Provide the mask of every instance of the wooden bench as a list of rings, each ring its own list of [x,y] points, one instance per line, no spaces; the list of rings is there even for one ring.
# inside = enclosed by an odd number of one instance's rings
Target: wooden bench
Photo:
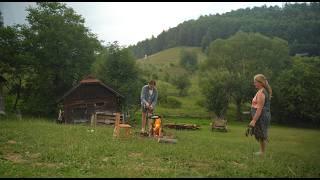
[[[96,126],[98,124],[107,124],[105,125],[115,124],[116,118],[116,113],[107,111],[98,111],[100,112],[96,112],[92,115],[91,120],[91,124],[92,126]],[[123,121],[124,116],[122,113],[120,116],[120,121]]]
[[[227,129],[227,120],[223,119],[215,119],[212,123],[212,131],[216,129],[219,130],[221,130],[225,132],[229,131]]]

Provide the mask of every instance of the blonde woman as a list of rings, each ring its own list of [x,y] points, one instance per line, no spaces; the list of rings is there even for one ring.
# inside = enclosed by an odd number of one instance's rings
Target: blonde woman
[[[254,128],[253,129],[253,133],[255,137],[255,138],[260,144],[260,151],[255,153],[257,155],[265,155],[266,143],[268,140],[268,129],[270,122],[271,118],[270,107],[270,102],[272,94],[272,90],[268,82],[266,77],[262,74],[258,74],[254,76],[254,84],[255,86],[258,90],[252,101],[251,110],[252,119],[249,125]]]

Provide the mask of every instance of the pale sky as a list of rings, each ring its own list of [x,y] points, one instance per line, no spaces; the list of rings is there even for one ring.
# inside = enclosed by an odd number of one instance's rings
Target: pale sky
[[[281,8],[284,2],[66,2],[67,6],[72,8],[85,19],[85,26],[89,28],[91,32],[97,35],[98,39],[104,41],[104,45],[109,42],[118,41],[120,45],[125,46],[133,45],[148,38],[157,37],[163,30],[167,30],[174,27],[183,22],[192,19],[196,20],[202,15],[213,15],[217,13],[221,14],[242,8],[251,8],[256,6],[259,7],[265,5],[269,7],[277,5]],[[35,7],[37,5],[33,2],[0,2],[0,10],[2,14],[5,26],[10,26],[16,24],[23,24],[27,23],[25,20],[27,13],[25,9],[30,5]]]

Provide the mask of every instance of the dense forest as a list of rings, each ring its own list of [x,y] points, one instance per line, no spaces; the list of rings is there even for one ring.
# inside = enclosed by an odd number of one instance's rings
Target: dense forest
[[[320,53],[320,2],[312,2],[310,3],[286,3],[282,8],[277,6],[266,7],[266,6],[242,9],[237,10],[222,14],[201,16],[196,20],[191,20],[183,22],[176,27],[170,29],[159,34],[156,38],[152,36],[151,38],[139,42],[135,45],[130,47],[133,51],[135,56],[139,58],[158,52],[165,49],[177,46],[201,46],[204,51],[206,50],[211,42],[219,38],[226,39],[239,31],[248,32],[257,32],[270,37],[279,37],[289,42],[290,55],[301,54],[305,54],[306,53],[311,56],[318,56]]]

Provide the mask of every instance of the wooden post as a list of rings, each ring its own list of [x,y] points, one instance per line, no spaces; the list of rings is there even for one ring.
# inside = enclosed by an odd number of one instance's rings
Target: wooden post
[[[96,128],[97,120],[97,115],[98,114],[94,113],[94,128]]]
[[[94,126],[95,120],[94,121],[95,117],[95,115],[94,112],[91,116],[91,127],[93,127]]]
[[[120,119],[120,113],[117,112],[115,115],[115,124],[113,136],[116,137],[118,136],[119,138],[120,132],[120,127],[119,129]]]

